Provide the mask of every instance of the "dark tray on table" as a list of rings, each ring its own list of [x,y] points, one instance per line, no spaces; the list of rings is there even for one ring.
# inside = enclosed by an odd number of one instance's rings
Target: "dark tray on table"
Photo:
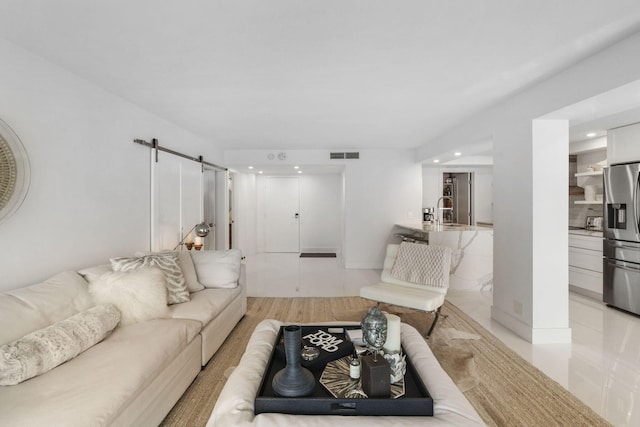
[[[404,381],[405,392],[403,396],[394,399],[390,398],[335,398],[319,381],[324,367],[317,364],[309,367],[316,379],[316,386],[311,396],[295,398],[276,396],[272,388],[272,381],[275,374],[286,365],[282,342],[283,326],[278,334],[257,394],[255,400],[255,414],[264,413],[280,413],[300,415],[376,415],[411,416],[433,416],[433,400],[416,371],[410,359],[406,357],[407,369]],[[328,328],[340,327],[346,329],[360,327],[352,326],[324,326],[302,326],[303,345],[311,345],[303,337],[319,330],[326,332]],[[343,353],[351,354],[353,347],[343,333],[332,333],[336,338],[344,341],[348,347],[336,352],[335,359],[343,357]],[[322,352],[323,363],[327,363],[332,360],[332,356]]]

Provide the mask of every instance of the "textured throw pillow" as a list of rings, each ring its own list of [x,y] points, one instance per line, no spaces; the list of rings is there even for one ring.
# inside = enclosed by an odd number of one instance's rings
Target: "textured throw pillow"
[[[229,250],[207,251],[197,251],[192,253],[192,257],[198,277],[199,282],[208,288],[233,288],[237,286],[241,267],[242,252],[238,249],[231,249]]]
[[[69,360],[101,341],[116,327],[120,319],[120,313],[114,305],[107,304],[96,306],[39,330],[32,332],[13,342],[0,346],[0,385],[4,386],[17,384],[28,379],[44,373]]]
[[[185,279],[179,264],[177,252],[152,254],[139,257],[122,257],[110,259],[112,269],[117,272],[124,272],[133,271],[145,267],[157,267],[162,270],[166,278],[168,294],[167,300],[170,305],[190,301],[189,292],[187,288]]]
[[[128,272],[116,272],[106,273],[97,280],[89,284],[89,291],[96,304],[113,304],[121,311],[121,324],[125,325],[158,318],[170,318],[170,311],[167,305],[167,291],[165,275],[161,270],[155,267],[150,267]]]
[[[190,255],[190,251],[186,250],[181,250],[177,252],[178,254],[178,262],[185,279],[186,285],[189,293],[198,292],[206,288],[202,284],[198,282],[198,279],[194,264]],[[148,252],[137,252],[133,255],[140,257],[150,255],[161,255],[173,252],[162,252],[158,253]]]
[[[401,242],[396,258],[390,273],[391,277],[403,281],[421,285],[443,288],[448,288],[449,280],[449,272],[451,253],[451,248],[445,247],[413,243],[409,242]]]

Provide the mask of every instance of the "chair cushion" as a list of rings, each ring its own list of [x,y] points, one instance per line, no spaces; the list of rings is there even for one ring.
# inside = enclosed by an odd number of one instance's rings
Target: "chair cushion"
[[[413,287],[389,284],[380,282],[382,283],[361,288],[360,293],[361,297],[390,304],[426,311],[433,311],[440,307],[444,302],[445,298],[445,294],[440,292]]]

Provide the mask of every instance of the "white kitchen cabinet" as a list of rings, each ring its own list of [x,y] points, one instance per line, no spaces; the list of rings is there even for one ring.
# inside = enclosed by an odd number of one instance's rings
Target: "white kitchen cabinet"
[[[601,233],[587,232],[582,232],[569,233],[569,284],[572,290],[600,300],[602,299],[602,279],[603,263],[602,238]]]
[[[637,123],[612,129],[607,131],[607,157],[609,165],[621,163],[640,161],[640,123]]]

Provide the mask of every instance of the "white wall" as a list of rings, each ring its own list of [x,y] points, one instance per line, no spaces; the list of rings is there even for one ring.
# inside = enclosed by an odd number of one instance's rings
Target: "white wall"
[[[473,173],[472,184],[474,194],[473,201],[473,217],[475,222],[493,223],[493,166],[446,166],[444,167],[423,167],[422,172],[423,183],[422,188],[422,208],[431,207],[435,208],[438,200],[442,193],[442,181],[443,173]]]
[[[14,129],[28,152],[31,164],[31,186],[23,205],[13,216],[0,225],[0,290],[15,288],[44,279],[62,270],[79,268],[107,261],[109,257],[132,254],[135,250],[148,250],[150,242],[150,157],[148,149],[132,142],[136,138],[147,139],[158,138],[161,145],[194,155],[203,155],[206,159],[218,164],[222,154],[202,139],[109,93],[66,71],[43,60],[0,38],[0,117]]]
[[[556,191],[548,184],[554,182],[557,188],[563,188],[568,179],[568,140],[554,147],[534,139],[533,120],[549,113],[636,80],[640,75],[640,34],[635,34],[562,72],[475,116],[449,132],[421,147],[417,152],[420,161],[443,152],[458,141],[473,141],[489,136],[493,141],[494,165],[494,294],[492,316],[506,326],[534,342],[566,341],[568,308],[564,303],[566,296],[567,265],[561,265],[566,257],[567,225],[567,191]],[[550,279],[555,286],[547,286]],[[547,265],[542,260],[547,260],[551,263]]]
[[[300,179],[300,246],[301,252],[334,252],[341,253],[342,249],[341,245],[342,199],[342,178],[340,174],[301,174]]]
[[[391,241],[392,231],[394,222],[421,221],[422,189],[422,177],[421,164],[415,162],[412,150],[367,150],[361,152],[359,161],[347,165],[345,176],[345,267],[350,268],[381,268],[387,243]]]
[[[233,247],[241,249],[244,255],[251,255],[258,252],[257,245],[257,214],[258,210],[257,183],[257,178],[255,174],[239,173],[234,173],[234,195],[235,199],[234,220],[234,238]]]
[[[421,165],[415,161],[414,150],[369,150],[337,149],[332,151],[360,151],[360,160],[329,160],[329,150],[274,150],[225,150],[225,163],[236,165],[255,165],[264,163],[269,153],[284,151],[287,155],[285,161],[280,161],[279,165],[299,165],[303,170],[305,165],[338,165],[344,167],[344,176],[340,185],[345,186],[342,194],[344,198],[343,229],[343,252],[345,267],[350,268],[382,268],[386,244],[392,239],[393,223],[421,220],[422,192],[422,178]],[[257,241],[261,242],[261,217],[257,217]],[[258,207],[261,202],[259,190],[257,196]],[[262,250],[258,243],[258,251]]]

